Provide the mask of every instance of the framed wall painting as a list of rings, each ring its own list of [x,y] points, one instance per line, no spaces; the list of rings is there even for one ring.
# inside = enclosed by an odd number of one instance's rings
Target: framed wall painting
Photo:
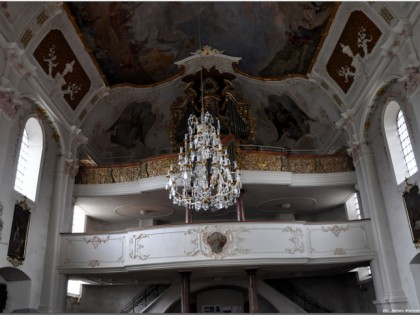
[[[420,196],[419,189],[418,185],[411,184],[406,181],[407,183],[405,190],[403,194],[403,198],[405,203],[405,206],[410,228],[412,236],[413,242],[415,244],[416,248],[420,248]]]
[[[14,209],[14,212],[12,224],[9,244],[8,251],[8,261],[15,267],[22,265],[25,258],[30,219],[30,209],[27,204],[26,199],[20,202],[16,202]]]

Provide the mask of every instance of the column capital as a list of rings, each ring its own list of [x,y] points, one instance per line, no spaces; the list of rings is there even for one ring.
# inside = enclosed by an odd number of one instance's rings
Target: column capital
[[[367,156],[373,156],[373,152],[370,146],[369,147],[370,143],[366,141],[361,142],[359,141],[354,141],[356,142],[352,142],[349,149],[347,149],[347,152],[352,156],[354,164],[358,163],[361,159]]]

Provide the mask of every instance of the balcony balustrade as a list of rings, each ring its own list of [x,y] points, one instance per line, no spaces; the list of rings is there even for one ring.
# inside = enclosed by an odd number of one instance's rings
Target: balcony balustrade
[[[64,273],[77,273],[118,272],[133,270],[179,269],[184,268],[191,270],[198,268],[233,266],[242,266],[304,265],[311,265],[366,262],[373,259],[376,254],[369,220],[315,223],[293,221],[287,222],[234,222],[156,226],[144,229],[129,230],[124,232],[103,234],[61,234],[61,254],[59,270]]]

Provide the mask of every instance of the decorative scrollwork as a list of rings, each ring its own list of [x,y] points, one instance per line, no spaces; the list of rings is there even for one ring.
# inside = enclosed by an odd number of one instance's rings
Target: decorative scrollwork
[[[336,248],[334,251],[334,255],[346,255],[346,251],[342,248]]]
[[[282,232],[287,232],[292,234],[292,237],[288,239],[293,243],[294,247],[290,249],[286,247],[285,251],[291,254],[294,254],[295,252],[299,252],[303,253],[305,249],[303,241],[303,229],[299,228],[294,229],[290,227],[285,227],[287,228],[282,229]]]
[[[94,260],[90,260],[88,263],[89,266],[93,268],[98,267],[96,266],[100,266],[100,261],[96,259],[92,259]]]
[[[23,260],[22,260],[18,258],[11,257],[7,257],[7,260],[14,266],[12,267],[17,267],[21,265],[23,265]]]
[[[183,234],[188,235],[192,235],[194,238],[190,241],[194,246],[193,250],[183,252],[189,256],[194,256],[200,253],[206,257],[211,257],[217,259],[221,259],[227,256],[232,256],[240,254],[245,254],[251,250],[244,248],[239,244],[244,240],[240,236],[241,233],[249,231],[247,229],[243,228],[232,229],[231,227],[227,227],[223,230],[222,230],[216,226],[208,226],[204,228],[190,229]],[[221,239],[224,246],[213,246],[215,245],[211,238],[216,235]],[[215,244],[220,245],[222,244]]]
[[[339,236],[341,232],[344,232],[349,230],[350,229],[350,225],[345,226],[341,226],[335,225],[334,226],[326,228],[324,227],[322,227],[322,231],[325,232],[331,232],[337,237]]]
[[[89,239],[84,237],[83,240],[84,238],[85,243],[92,243],[92,244],[95,250],[101,243],[106,243],[109,239],[111,237],[107,236],[106,238],[101,238],[96,235]]]
[[[132,259],[136,259],[137,258],[143,260],[147,259],[150,255],[148,254],[143,254],[139,251],[144,247],[140,242],[141,240],[145,238],[150,237],[146,234],[140,234],[136,235],[133,235],[129,241],[131,249],[129,255]]]

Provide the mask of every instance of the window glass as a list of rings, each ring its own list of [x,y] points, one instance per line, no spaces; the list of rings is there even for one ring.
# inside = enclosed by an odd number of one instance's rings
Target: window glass
[[[42,129],[38,121],[34,118],[29,118],[24,128],[20,148],[17,170],[16,173],[14,189],[31,200],[35,201],[38,183],[43,147],[43,138]]]
[[[405,121],[404,116],[400,109],[397,116],[397,128],[400,141],[401,147],[404,157],[405,162],[409,176],[411,176],[417,172],[417,166],[414,155],[411,143],[407,129]]]
[[[81,233],[85,232],[85,229],[86,215],[83,209],[76,205],[74,208],[73,217],[72,233]]]
[[[408,178],[417,172],[417,166],[409,134],[404,116],[399,104],[395,101],[391,101],[387,106],[384,115],[384,130],[386,139],[388,146],[388,150],[392,163],[397,184],[401,184],[407,178]]]
[[[349,220],[359,220],[361,219],[361,215],[358,197],[358,195],[359,194],[355,193],[347,200],[346,204],[347,214]]]

